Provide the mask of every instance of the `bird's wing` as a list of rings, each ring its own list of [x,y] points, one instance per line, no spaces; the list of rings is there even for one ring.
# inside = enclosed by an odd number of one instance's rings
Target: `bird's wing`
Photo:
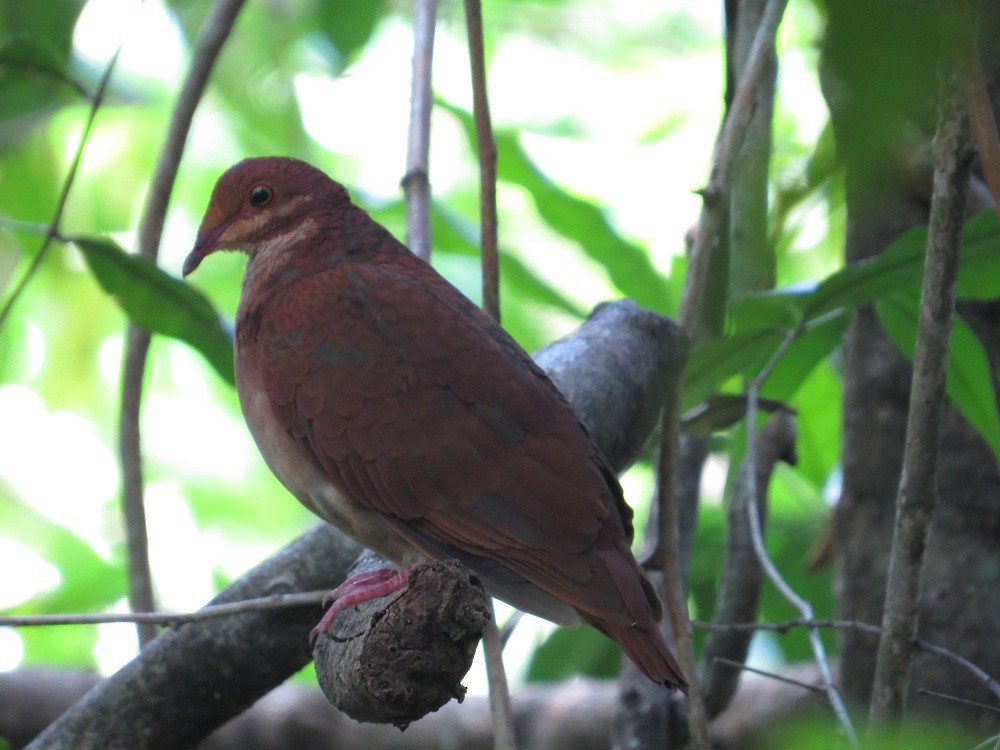
[[[419,547],[446,554],[451,550],[496,562],[580,610],[606,619],[625,620],[643,597],[658,609],[646,585],[622,584],[621,578],[636,578],[627,546],[631,538],[630,512],[622,499],[620,487],[585,431],[545,375],[496,324],[422,262],[397,256],[390,262],[345,263],[302,280],[272,298],[262,315],[258,342],[261,373],[274,414],[316,465],[352,500],[378,512]]]

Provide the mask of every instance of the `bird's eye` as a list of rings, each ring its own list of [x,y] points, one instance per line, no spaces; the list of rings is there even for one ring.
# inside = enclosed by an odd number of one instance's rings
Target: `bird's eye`
[[[249,202],[256,207],[262,207],[269,203],[272,199],[274,194],[272,189],[265,185],[257,185],[252,188],[249,194]]]

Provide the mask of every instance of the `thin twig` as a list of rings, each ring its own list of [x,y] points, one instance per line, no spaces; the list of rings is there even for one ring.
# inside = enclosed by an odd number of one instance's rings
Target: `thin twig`
[[[489,689],[489,699],[494,731],[494,747],[498,750],[515,750],[517,746],[514,730],[513,716],[508,685],[502,658],[502,648],[499,630],[496,624],[495,607],[491,599],[490,604],[491,618],[484,631],[483,644]]]
[[[714,657],[711,661],[740,670],[750,672],[782,682],[800,687],[809,691],[823,695],[826,692],[820,687],[797,680],[775,673],[753,667],[741,662],[722,657]]]
[[[0,627],[35,627],[143,622],[163,626],[171,626],[251,612],[268,611],[320,603],[330,590],[324,589],[314,591],[266,596],[207,606],[194,612],[180,613],[147,612],[133,613],[89,613],[0,616]],[[785,634],[791,630],[804,627],[825,629],[854,630],[877,636],[883,631],[880,626],[853,620],[831,619],[797,619],[773,623],[759,622],[725,623],[691,620],[692,627],[712,632],[735,631],[767,631]],[[947,660],[969,672],[976,681],[997,697],[1000,705],[1000,682],[975,664],[955,652],[922,639],[914,641],[916,648]]]
[[[246,600],[206,606],[198,611],[185,613],[143,612],[119,613],[95,613],[0,616],[0,627],[27,627],[106,624],[113,623],[139,623],[163,626],[170,626],[251,612],[267,611],[312,604],[321,604],[329,590],[275,595]]]
[[[972,750],[983,750],[988,747],[990,747],[994,750],[1000,750],[1000,734],[996,734],[973,747]]]
[[[505,648],[517,627],[523,619],[524,613],[520,610],[514,610],[506,620],[499,633],[501,650]]]
[[[500,322],[497,215],[496,198],[496,166],[497,152],[494,139],[487,95],[481,0],[464,0],[473,93],[473,106],[480,173],[480,208],[483,308],[495,321]],[[503,666],[499,632],[494,615],[486,627],[484,637],[484,653],[489,680],[490,703],[494,726],[495,747],[499,750],[515,750],[516,746],[509,692]]]
[[[938,124],[935,139],[936,155],[925,264],[902,467],[895,507],[895,519],[886,585],[883,624],[884,633],[878,648],[869,723],[872,729],[901,714],[905,707],[908,676],[912,659],[912,642],[917,629],[921,573],[928,532],[936,500],[938,460],[950,347],[951,325],[955,307],[955,292],[961,236],[972,152],[962,89],[963,67],[956,58],[955,50],[944,47],[939,76]]]
[[[465,4],[473,93],[473,106],[480,173],[481,250],[482,264],[483,307],[495,320],[500,321],[498,241],[498,223],[496,201],[496,173],[497,150],[493,134],[487,94],[482,15],[480,0],[465,0]]]
[[[811,604],[796,593],[779,572],[767,552],[762,533],[759,514],[756,482],[749,482],[751,497],[747,508],[749,520],[751,538],[755,552],[765,572],[780,592],[801,614],[804,619],[811,620],[814,615]],[[802,329],[801,325],[789,332],[765,366],[751,382],[747,390],[747,463],[751,466],[755,465],[757,453],[757,418],[761,387]],[[841,695],[833,680],[826,653],[817,628],[809,628],[809,641],[823,680],[825,692],[836,716],[852,745],[857,747],[857,736]]]
[[[687,607],[685,578],[680,559],[679,486],[679,382],[664,406],[661,437],[661,444],[657,470],[657,495],[659,499],[658,529],[665,594],[664,598],[670,620],[678,661],[689,684],[685,707],[691,739],[691,746],[697,750],[708,750],[711,746],[708,731],[708,723],[698,679],[696,662]]]
[[[963,698],[945,693],[924,688],[918,690],[919,695],[920,694],[945,700],[976,708],[990,711],[996,713],[1000,713],[1000,708],[984,703]]]
[[[716,623],[697,620],[692,620],[692,626],[709,631],[742,630],[750,631],[765,630],[784,634],[793,629],[802,627],[814,629],[826,628],[844,630],[853,630],[877,636],[881,635],[882,630],[880,626],[855,620],[831,619],[808,619],[799,618],[776,623],[747,622],[743,623]],[[913,641],[915,648],[945,659],[963,668],[975,677],[976,681],[996,696],[1000,703],[1000,681],[995,678],[966,658],[946,648],[931,643],[923,639],[918,638]]]
[[[68,241],[66,237],[58,231],[54,231],[50,225],[36,222],[31,222],[0,216],[0,230],[43,236],[51,234],[53,240],[64,242]]]
[[[405,197],[407,244],[411,251],[425,261],[429,261],[431,253],[431,233],[430,218],[431,196],[429,177],[429,155],[432,100],[432,69],[434,38],[437,8],[437,0],[413,0],[413,27],[414,41],[409,125],[407,146],[406,169],[402,182]]]
[[[196,42],[191,65],[175,106],[146,201],[138,233],[138,249],[141,256],[156,262],[167,208],[193,116],[222,46],[228,37],[245,0],[219,0],[212,8],[201,28]],[[119,450],[123,476],[122,503],[127,537],[130,605],[137,611],[151,611],[156,608],[148,555],[148,536],[146,527],[140,429],[139,424],[144,374],[151,335],[129,322],[122,371],[122,397],[119,427]],[[140,645],[148,643],[156,634],[154,628],[141,623],[138,628]]]
[[[75,179],[96,115],[104,100],[108,86],[121,50],[120,44],[107,64],[91,101],[91,105],[72,160],[58,197],[54,214],[38,251],[19,282],[14,288],[0,312],[0,329],[4,325],[17,301],[39,269],[53,242],[59,235],[61,229],[60,225],[70,191]]]

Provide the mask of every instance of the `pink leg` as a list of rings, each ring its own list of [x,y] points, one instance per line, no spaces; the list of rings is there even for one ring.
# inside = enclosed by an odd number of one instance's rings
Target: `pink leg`
[[[406,587],[411,566],[401,571],[389,568],[383,568],[355,575],[333,590],[324,598],[323,606],[330,606],[320,621],[310,634],[310,643],[314,642],[319,634],[326,633],[335,619],[341,612],[354,605],[390,594]]]

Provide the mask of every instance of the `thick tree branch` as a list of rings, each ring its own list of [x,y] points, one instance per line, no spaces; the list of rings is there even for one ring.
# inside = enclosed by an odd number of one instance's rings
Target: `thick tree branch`
[[[896,502],[896,513],[883,616],[883,636],[879,646],[870,715],[871,725],[883,723],[903,711],[916,631],[920,581],[927,535],[934,508],[937,485],[937,470],[950,345],[951,324],[955,306],[955,286],[965,204],[972,154],[963,90],[963,66],[959,64],[953,51],[946,51],[941,62],[935,169],[923,284],[901,476]]]
[[[130,322],[128,326],[122,372],[122,396],[119,426],[119,451],[122,470],[122,503],[128,551],[129,602],[134,611],[152,611],[156,609],[148,553],[148,540],[144,505],[140,421],[143,379],[151,335]],[[138,253],[156,263],[168,204],[194,113],[219,53],[245,0],[218,0],[203,24],[196,42],[191,65],[172,113],[167,135],[157,163],[138,231]],[[139,643],[145,645],[156,636],[155,628],[146,624],[138,624]]]
[[[135,660],[90,692],[31,745],[36,748],[97,745],[108,748],[167,748],[190,745],[237,714],[309,661],[308,633],[320,615],[319,607],[305,606],[277,612],[251,613],[187,624],[161,635]],[[681,334],[673,323],[626,301],[599,306],[580,330],[540,352],[537,359],[565,394],[613,466],[620,469],[637,455],[648,435],[635,425],[653,425],[670,384],[664,381]],[[215,602],[237,601],[284,592],[328,590],[343,581],[361,549],[330,526],[320,525],[226,589]]]
[[[402,732],[390,725],[358,724],[332,708],[318,689],[290,683],[277,688],[240,716],[213,733],[197,747],[201,750],[270,750],[287,747],[310,750],[439,750],[447,737],[448,746],[468,750],[492,749],[492,728],[487,699],[474,695],[461,704],[452,702]],[[529,685],[512,696],[515,724],[526,750],[607,750],[611,745],[610,726],[617,699],[615,682],[582,678],[554,685]],[[9,740],[12,750],[19,750],[56,716],[99,680],[94,674],[67,671],[25,670],[0,674],[0,734]],[[743,747],[767,725],[816,703],[815,697],[797,687],[786,686],[769,678],[747,677],[729,709],[712,726],[712,735],[717,747]],[[815,665],[795,666],[781,672],[803,682],[815,681]]]

